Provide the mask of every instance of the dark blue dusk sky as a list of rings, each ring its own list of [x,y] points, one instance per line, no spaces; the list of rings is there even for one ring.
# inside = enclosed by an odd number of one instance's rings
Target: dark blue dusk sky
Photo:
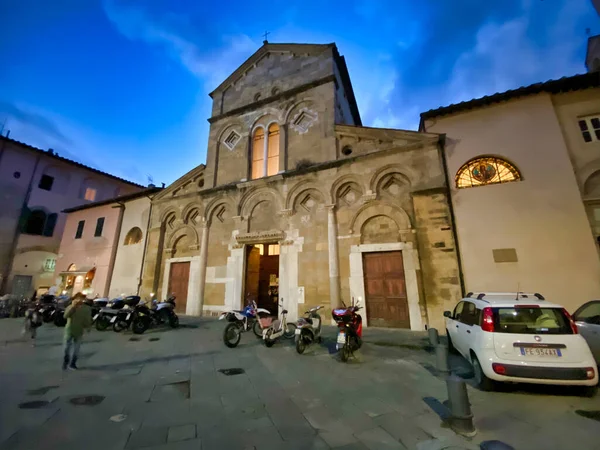
[[[41,148],[54,148],[59,154],[140,183],[147,183],[147,174],[157,183],[170,183],[205,160],[211,100],[207,94],[261,45],[263,31],[270,31],[269,42],[335,43],[346,58],[364,125],[416,129],[421,111],[540,81],[585,72],[584,63],[587,27],[594,34],[600,33],[600,21],[589,0],[349,0],[345,1],[311,0],[251,4],[247,1],[161,0],[0,0],[0,124],[5,120],[13,138]]]

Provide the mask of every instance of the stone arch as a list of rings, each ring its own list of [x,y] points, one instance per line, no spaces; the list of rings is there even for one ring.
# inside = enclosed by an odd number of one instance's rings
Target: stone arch
[[[185,236],[189,237],[192,245],[198,247],[199,240],[198,239],[198,234],[195,228],[189,225],[182,225],[173,231],[169,236],[165,248],[170,250],[174,250],[176,242],[181,238]]]
[[[594,197],[592,198],[600,197],[600,169],[590,175],[585,181],[584,186],[583,192],[585,197]]]
[[[166,220],[169,216],[174,215],[176,219],[177,215],[177,210],[178,209],[173,206],[168,206],[167,208],[160,212],[159,217],[159,221],[162,225]]]
[[[217,197],[210,202],[205,209],[204,218],[206,223],[210,224],[216,213],[217,215],[222,211],[222,207],[224,207],[230,211],[233,215],[235,213],[236,209],[233,204],[228,198],[224,197]]]
[[[371,178],[369,185],[369,189],[373,192],[376,193],[379,186],[383,178],[384,178],[391,174],[395,174],[397,176],[401,179],[404,179],[409,186],[412,185],[412,180],[416,179],[416,174],[412,173],[406,173],[410,170],[406,166],[402,166],[394,164],[390,164],[382,167],[375,171],[375,172]]]
[[[397,226],[399,231],[407,230],[412,228],[410,218],[404,209],[396,205],[381,201],[372,201],[361,206],[354,215],[350,223],[350,234],[361,231],[365,223],[371,218],[377,216],[386,216],[393,220]]]
[[[285,205],[286,210],[291,210],[295,211],[295,205],[299,197],[304,195],[308,191],[313,191],[318,194],[320,200],[324,203],[329,201],[330,199],[316,184],[309,181],[301,181],[295,185],[290,189],[286,198]]]
[[[239,205],[238,214],[243,217],[249,217],[255,206],[262,201],[272,201],[277,211],[281,211],[283,202],[280,194],[274,189],[266,187],[261,187],[259,188],[252,189],[245,193],[240,201]]]
[[[296,102],[287,109],[284,114],[284,118],[283,122],[287,125],[289,121],[293,111],[304,104],[308,107],[310,107],[314,105],[314,99],[311,97],[307,97],[303,99]]]
[[[254,135],[253,134],[256,128],[261,127],[266,129],[269,125],[273,123],[278,123],[279,125],[283,124],[281,111],[273,108],[268,108],[253,121],[252,122],[250,128],[250,135]]]
[[[338,203],[340,196],[345,196],[349,187],[355,192],[355,195],[359,198],[355,198],[357,203],[359,201],[361,196],[365,194],[366,187],[363,182],[358,176],[352,174],[348,174],[340,177],[333,182],[330,192],[331,203]],[[355,202],[351,202],[354,204]]]
[[[360,244],[370,244],[393,243],[401,242],[400,230],[396,222],[390,216],[383,214],[379,214],[367,218],[362,225],[360,231]]]
[[[251,209],[249,209],[247,218],[247,232],[262,232],[280,228],[280,216],[277,214],[280,210],[270,198],[264,198],[256,202],[253,202]]]
[[[197,201],[193,201],[185,206],[182,211],[181,216],[184,224],[188,224],[194,217],[203,217],[203,205]]]

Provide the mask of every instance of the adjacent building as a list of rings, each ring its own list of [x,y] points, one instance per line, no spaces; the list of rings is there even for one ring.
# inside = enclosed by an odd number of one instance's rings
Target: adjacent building
[[[539,292],[573,311],[584,302],[600,297],[600,71],[598,64],[588,64],[589,73],[537,84],[426,112],[421,115],[421,132],[445,134],[443,153],[448,176],[464,285],[467,291],[520,291]],[[589,39],[588,61],[598,61],[597,36]]]
[[[60,212],[67,208],[82,204],[140,191],[144,187],[60,156],[52,150],[45,151],[0,135],[0,202],[2,206],[0,212],[0,294],[7,293],[30,296],[35,289],[42,292],[54,284],[55,265],[67,215]]]
[[[82,292],[88,296],[113,297],[136,294],[139,290],[141,272],[149,219],[151,212],[151,198],[162,189],[151,187],[138,192],[66,209],[66,221],[60,247],[55,276],[59,281],[58,286],[60,290],[70,295]]]

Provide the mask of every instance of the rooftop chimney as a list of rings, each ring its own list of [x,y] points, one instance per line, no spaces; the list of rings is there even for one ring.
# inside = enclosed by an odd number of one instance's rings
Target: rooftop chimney
[[[54,155],[54,150],[51,148],[50,147],[47,151],[50,155]]]

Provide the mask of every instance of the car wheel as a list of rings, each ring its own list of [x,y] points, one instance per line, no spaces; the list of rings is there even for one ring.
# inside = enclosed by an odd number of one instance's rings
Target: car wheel
[[[449,353],[451,353],[456,354],[457,352],[456,348],[454,346],[451,338],[449,333],[447,329],[446,329],[448,345],[448,349]]]
[[[598,386],[586,386],[581,388],[581,396],[589,398],[591,398],[595,397],[598,391]]]
[[[476,356],[472,353],[472,365],[474,373],[474,377],[477,384],[479,388],[483,391],[490,391],[494,390],[494,381],[488,378],[483,371],[479,361]]]

